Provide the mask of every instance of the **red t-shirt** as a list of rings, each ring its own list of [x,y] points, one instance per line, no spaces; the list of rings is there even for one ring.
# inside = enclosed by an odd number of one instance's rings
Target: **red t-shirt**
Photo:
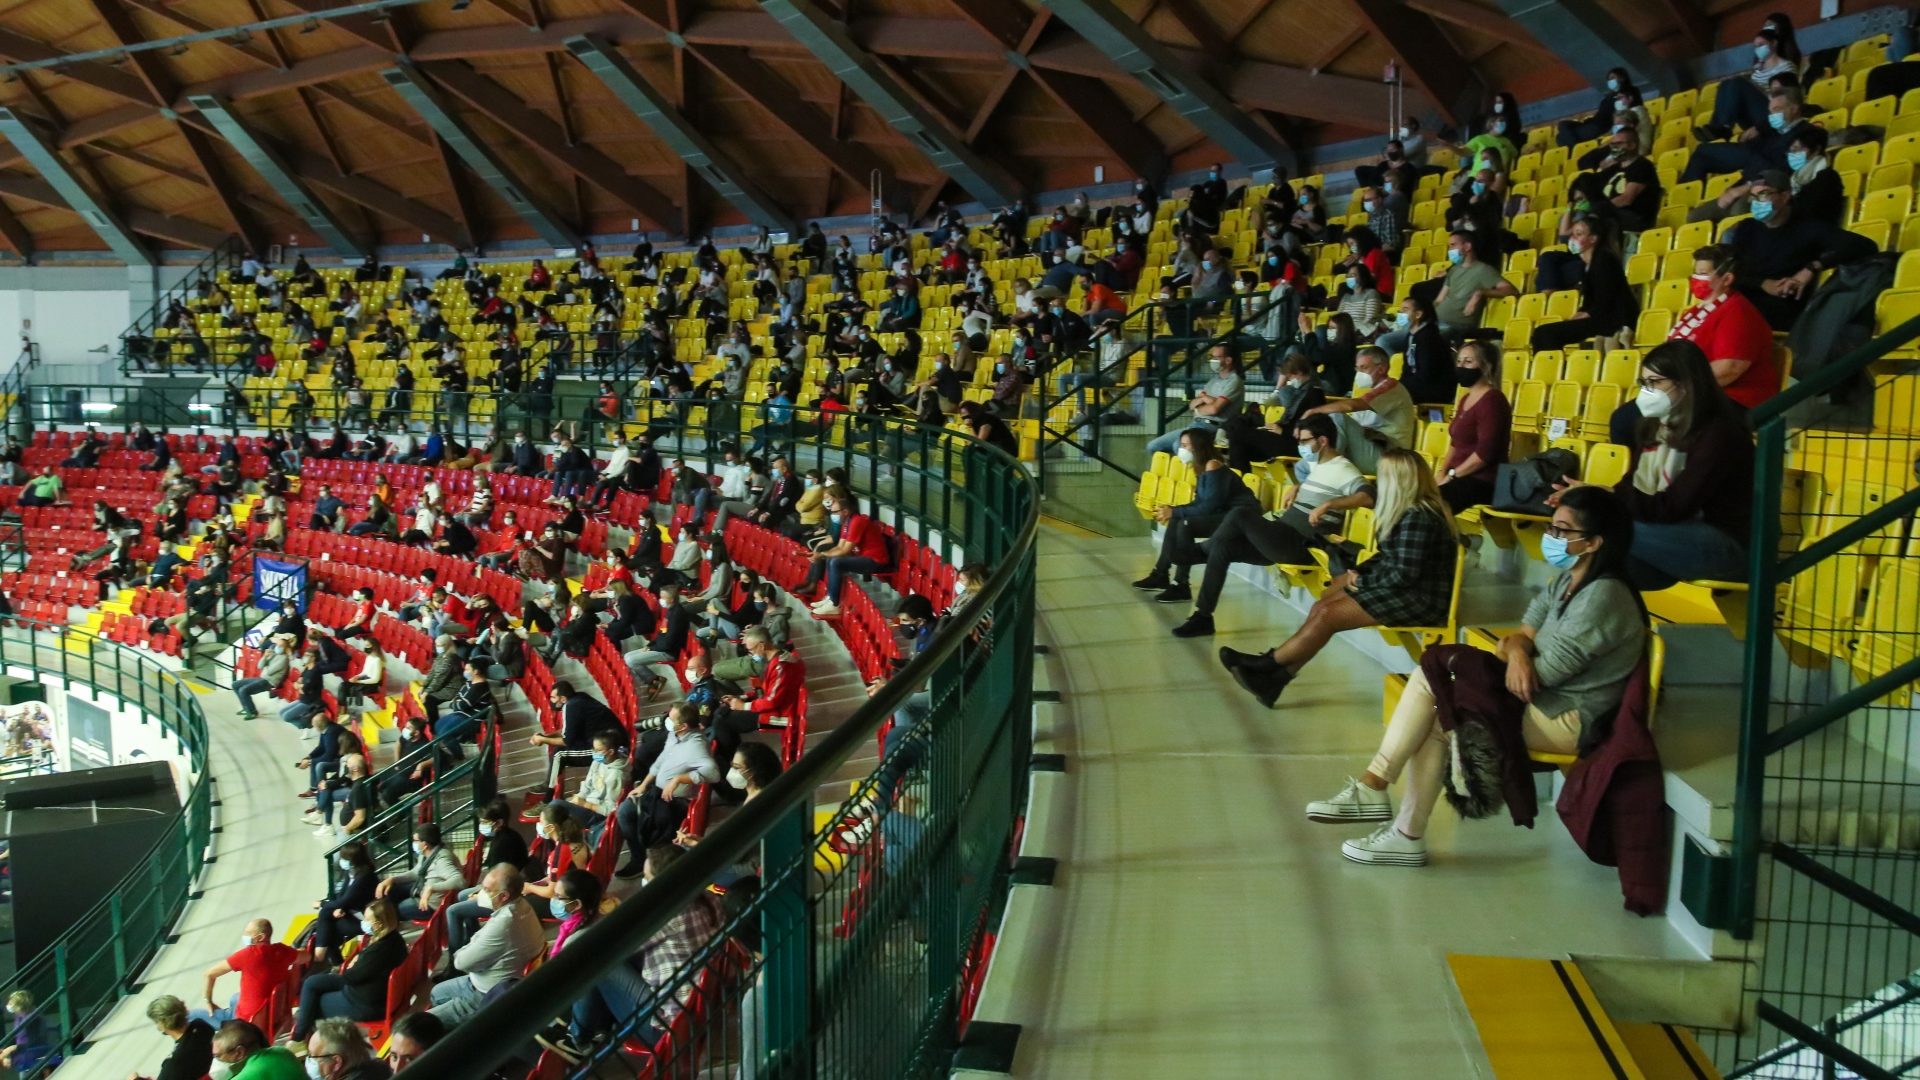
[[[888,562],[888,547],[880,525],[867,515],[855,514],[845,523],[841,535],[841,540],[854,546],[854,555],[867,557],[882,565]]]
[[[296,960],[296,952],[284,943],[271,942],[242,948],[227,957],[227,965],[240,974],[240,989],[236,1006],[236,1018],[256,1023],[266,1009],[271,993],[285,981],[289,970]]]
[[[1709,361],[1734,359],[1749,360],[1749,366],[1735,381],[1723,388],[1729,398],[1750,409],[1780,392],[1781,379],[1774,358],[1774,341],[1771,329],[1751,301],[1735,291],[1716,303],[1711,301],[1689,308],[1676,322],[1669,340],[1690,340],[1702,350]]]
[[[1365,255],[1362,259],[1363,264],[1367,266],[1375,279],[1375,287],[1383,298],[1390,298],[1394,292],[1395,276],[1395,268],[1386,251],[1382,248],[1376,247]]]

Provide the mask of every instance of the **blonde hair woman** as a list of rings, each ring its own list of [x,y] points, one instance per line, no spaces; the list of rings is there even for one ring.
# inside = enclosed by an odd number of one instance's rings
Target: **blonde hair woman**
[[[303,981],[292,1039],[303,1043],[323,1018],[340,1017],[362,1022],[378,1021],[385,1013],[386,989],[390,974],[405,962],[408,952],[395,905],[387,899],[374,899],[360,913],[360,929],[366,940],[339,972],[311,974]]]
[[[1267,653],[1249,654],[1222,647],[1219,658],[1238,683],[1270,709],[1300,670],[1340,631],[1376,626],[1432,626],[1444,621],[1449,606],[1455,562],[1460,550],[1454,522],[1424,459],[1412,451],[1396,448],[1384,451],[1379,461],[1375,496],[1374,557],[1333,580],[1291,637]]]

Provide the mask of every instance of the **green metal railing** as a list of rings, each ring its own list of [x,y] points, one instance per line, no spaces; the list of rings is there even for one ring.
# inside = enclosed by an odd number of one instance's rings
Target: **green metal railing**
[[[619,1003],[594,1061],[564,1070],[571,1076],[822,1076],[890,1078],[945,1075],[962,1029],[963,970],[1005,893],[1029,766],[1037,489],[1017,460],[964,436],[907,422],[877,420],[851,444],[798,435],[811,416],[801,411],[788,455],[795,468],[846,466],[879,515],[922,539],[944,544],[943,559],[992,566],[989,584],[945,622],[934,643],[831,732],[814,737],[804,757],[624,903],[405,1071],[408,1077],[478,1076],[525,1054],[533,1036],[611,973],[618,974],[671,922],[689,917],[701,928],[692,956],[640,1002]],[[870,749],[887,718],[895,718],[894,735],[880,760],[836,806],[820,808],[815,800],[848,760]],[[697,918],[686,912],[715,904],[707,884],[745,864],[756,866],[761,887],[751,898],[737,882],[734,915]],[[663,439],[707,446],[767,422],[746,405],[738,422],[710,430],[695,416]],[[650,1045],[658,1058],[621,1049],[630,1038]]]
[[[139,368],[140,358],[154,339],[154,331],[163,322],[172,301],[176,300],[189,304],[196,299],[195,291],[201,280],[216,280],[221,270],[237,270],[242,260],[241,240],[229,235],[219,246],[211,250],[173,286],[161,293],[150,308],[140,314],[119,336],[123,375]]]
[[[440,824],[446,845],[455,850],[464,850],[478,838],[479,814],[497,790],[496,726],[490,721],[481,727],[478,752],[471,752],[449,767],[438,769],[431,781],[372,815],[362,829],[325,852],[330,896],[345,884],[337,857],[347,844],[364,844],[377,873],[383,877],[409,869],[413,861],[412,836],[415,827],[426,820]],[[439,740],[407,757],[417,766],[429,750],[443,750],[447,744]],[[358,782],[370,786],[390,775],[398,764]]]
[[[1918,318],[1836,359],[1752,412],[1757,442],[1739,754],[1727,911],[1717,924],[1750,941],[1745,976],[1746,1029],[1714,1038],[1715,1055],[1727,1075],[1894,1076],[1912,1068],[1910,1038],[1889,1031],[1915,1028],[1916,1010],[1900,990],[1920,967],[1920,850],[1903,821],[1920,810],[1920,774],[1909,768],[1914,682],[1920,678],[1920,545],[1906,534],[1920,503],[1920,437],[1911,418],[1891,415],[1898,380],[1913,380],[1912,360],[1884,359],[1920,337]],[[1888,425],[1865,431],[1870,396],[1879,396]]]
[[[16,628],[0,633],[0,665],[26,668],[116,697],[165,729],[185,757],[186,796],[176,821],[126,876],[10,980],[12,988],[32,993],[58,1056],[70,1058],[89,1033],[123,997],[135,991],[141,970],[167,939],[202,868],[209,842],[212,795],[207,771],[208,731],[196,694],[174,673],[139,653],[98,638],[81,654],[63,645],[65,627],[15,620]],[[23,1075],[25,1080],[51,1072],[50,1063]]]

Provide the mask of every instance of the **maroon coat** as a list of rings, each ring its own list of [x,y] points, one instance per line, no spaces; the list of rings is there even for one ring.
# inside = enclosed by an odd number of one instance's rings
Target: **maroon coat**
[[[1647,722],[1651,685],[1648,665],[1644,659],[1628,684],[1609,731],[1599,745],[1580,758],[1569,775],[1557,803],[1559,815],[1572,837],[1593,862],[1617,867],[1627,910],[1644,916],[1664,909],[1669,875],[1671,830],[1666,814],[1661,764]]]

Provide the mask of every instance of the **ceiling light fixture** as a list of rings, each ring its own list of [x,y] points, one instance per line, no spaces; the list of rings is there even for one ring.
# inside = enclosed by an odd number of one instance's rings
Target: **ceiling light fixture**
[[[299,30],[299,34],[309,34],[314,32],[319,29],[321,24],[317,17],[310,17],[301,26]]]

